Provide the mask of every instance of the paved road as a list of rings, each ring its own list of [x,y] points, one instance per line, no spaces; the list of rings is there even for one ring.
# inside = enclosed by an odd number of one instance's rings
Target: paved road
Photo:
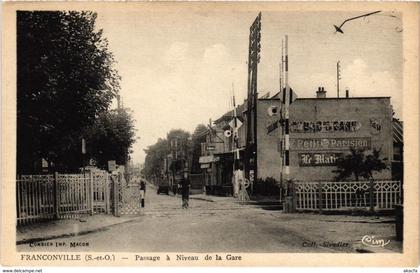
[[[164,195],[157,195],[155,190],[149,188],[146,194],[146,207],[130,222],[114,226],[102,231],[75,237],[52,240],[53,245],[57,242],[66,242],[66,247],[41,248],[45,251],[101,251],[156,252],[354,252],[353,243],[360,239],[363,234],[371,231],[392,234],[392,227],[388,224],[378,224],[344,223],[330,218],[326,220],[318,215],[284,214],[279,211],[265,210],[257,206],[243,205],[239,204],[232,198],[214,198],[210,201],[192,196],[189,209],[181,209],[181,199],[177,197]],[[321,243],[326,241],[349,243],[349,246],[340,246],[322,247]],[[27,245],[18,245],[18,251],[32,251],[41,249],[31,248]],[[70,242],[78,242],[87,243],[90,245],[73,248],[69,248]],[[317,246],[309,245],[314,242]]]

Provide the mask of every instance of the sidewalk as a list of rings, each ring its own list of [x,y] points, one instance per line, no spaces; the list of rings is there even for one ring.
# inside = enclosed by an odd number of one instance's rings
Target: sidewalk
[[[137,217],[116,217],[111,215],[97,214],[99,215],[88,216],[72,219],[66,219],[49,221],[25,226],[18,227],[16,234],[16,243],[17,245],[59,238],[69,237],[86,234],[102,230],[108,227],[128,222],[134,221]]]

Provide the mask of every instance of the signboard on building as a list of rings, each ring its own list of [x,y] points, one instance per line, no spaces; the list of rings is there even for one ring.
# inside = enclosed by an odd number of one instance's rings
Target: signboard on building
[[[338,158],[343,155],[341,154],[343,153],[299,153],[299,166],[303,167],[316,166],[335,166]]]
[[[269,123],[266,127],[266,133],[269,134],[275,130],[279,127],[279,122],[280,122],[279,120],[275,120],[274,122]]]
[[[108,161],[108,171],[111,172],[115,171],[116,169],[116,162],[115,160],[112,160]]]
[[[199,163],[202,164],[210,163],[219,161],[220,158],[218,157],[216,157],[212,155],[208,156],[201,156],[199,159]]]
[[[206,150],[215,150],[215,146],[213,145],[207,145],[206,148]]]
[[[311,151],[316,150],[341,150],[346,151],[352,148],[357,148],[370,149],[371,145],[371,137],[362,137],[360,138],[297,138],[291,139],[290,146],[292,151],[293,150]]]
[[[321,132],[319,133],[332,132],[354,132],[359,130],[362,126],[361,122],[354,120],[347,121],[341,120],[333,120],[329,121],[290,121],[290,133],[316,133]]]

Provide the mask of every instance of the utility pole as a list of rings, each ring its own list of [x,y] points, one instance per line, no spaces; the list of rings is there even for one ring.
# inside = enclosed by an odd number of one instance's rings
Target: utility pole
[[[337,64],[337,98],[341,97],[339,95],[340,93],[339,82],[341,78],[340,71],[340,61],[338,61]]]
[[[261,11],[250,27],[249,46],[248,74],[247,122],[246,147],[246,157],[244,161],[245,165],[245,172],[251,183],[251,190],[252,192],[254,179],[257,177],[257,102],[258,98],[257,89],[257,80],[258,64],[260,60],[261,40]]]
[[[279,76],[279,92],[281,92],[282,91],[284,87],[283,88],[284,81],[283,83],[284,66],[284,40],[282,40],[281,55],[281,62],[279,64],[280,75]]]

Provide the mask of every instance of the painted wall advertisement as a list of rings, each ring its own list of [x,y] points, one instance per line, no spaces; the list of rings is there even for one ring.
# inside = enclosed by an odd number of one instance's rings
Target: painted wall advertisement
[[[332,121],[292,121],[290,125],[290,133],[316,133],[321,132],[319,133],[330,132],[354,132],[359,130],[363,126],[359,121],[353,120],[347,121],[349,120],[342,120],[338,121],[336,120]]]
[[[316,150],[338,150],[347,151],[351,148],[359,148],[370,149],[371,145],[371,137],[366,137],[352,138],[295,138],[290,140],[291,150],[311,151]]]
[[[338,158],[342,157],[342,153],[299,153],[299,166],[303,167],[316,166],[335,166]]]

